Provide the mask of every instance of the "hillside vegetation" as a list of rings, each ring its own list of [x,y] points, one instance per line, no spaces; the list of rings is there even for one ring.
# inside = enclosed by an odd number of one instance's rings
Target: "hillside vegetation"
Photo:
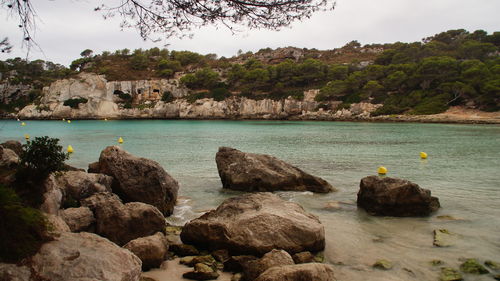
[[[344,106],[361,101],[385,104],[374,114],[432,114],[442,112],[452,105],[461,105],[486,111],[500,111],[500,31],[489,34],[481,29],[471,33],[461,29],[446,31],[413,43],[376,44],[361,46],[357,41],[353,41],[338,49],[324,51],[294,48],[262,49],[256,53],[242,52],[232,58],[218,57],[213,54],[203,55],[188,51],[172,51],[165,49],[154,48],[147,50],[138,49],[133,51],[126,49],[94,55],[91,49],[83,51],[80,58],[73,61],[69,69],[43,61],[28,62],[18,59],[12,59],[0,63],[3,80],[12,83],[27,83],[38,89],[57,78],[69,77],[79,72],[92,72],[105,75],[108,80],[137,80],[159,78],[179,78],[182,84],[193,91],[188,101],[206,97],[220,100],[235,94],[255,99],[269,98],[280,99],[291,96],[301,100],[304,90],[321,89],[317,99],[323,108],[328,109],[332,101],[341,101]]]

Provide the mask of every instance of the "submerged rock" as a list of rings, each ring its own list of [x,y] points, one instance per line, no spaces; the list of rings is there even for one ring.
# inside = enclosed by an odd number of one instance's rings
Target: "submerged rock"
[[[465,262],[460,265],[460,270],[465,273],[474,274],[485,274],[489,273],[489,271],[475,259],[467,259]]]
[[[160,231],[155,234],[150,236],[138,238],[127,243],[127,244],[122,247],[129,250],[142,260],[142,269],[147,270],[151,268],[156,268],[160,266],[165,259],[167,254],[168,246],[167,241],[165,237]]]
[[[360,189],[357,195],[357,205],[373,215],[406,217],[409,216],[427,216],[431,213],[437,210],[440,206],[438,198],[431,196],[430,190],[420,188],[418,185],[406,180],[396,178],[373,176],[369,176],[362,179],[360,183]]]
[[[155,206],[166,216],[171,215],[177,199],[178,189],[178,182],[173,178],[156,162],[152,160],[134,156],[124,150],[118,146],[109,146],[102,151],[99,160],[98,165],[94,163],[90,165],[92,171],[96,171],[113,177],[113,192],[119,195],[124,202],[143,202]]]
[[[307,264],[289,265],[282,266],[276,267],[272,267],[267,270],[258,277],[255,281],[300,281],[304,280],[325,281],[336,281],[332,267],[329,265],[317,263],[305,263]]]
[[[226,249],[233,254],[253,254],[262,255],[274,249],[283,249],[290,253],[295,253],[305,251],[322,251],[325,246],[325,239],[324,228],[317,217],[304,211],[302,207],[296,203],[283,200],[273,193],[251,193],[225,200],[217,209],[209,212],[187,223],[182,230],[181,238],[184,243],[215,249]]]
[[[485,265],[494,270],[500,270],[500,263],[498,262],[493,261],[489,260],[486,260],[484,263]]]
[[[194,256],[199,255],[199,251],[193,246],[192,245],[180,244],[174,244],[170,246],[170,251],[181,257],[188,256]]]
[[[150,205],[138,202],[123,204],[117,196],[111,193],[98,193],[82,201],[82,205],[90,208],[93,212],[96,219],[96,233],[111,240],[119,245],[123,245],[132,240],[141,237],[152,235],[158,232],[164,231],[166,223],[164,217],[158,209]]]
[[[461,274],[458,270],[451,268],[447,267],[443,267],[442,269],[441,267],[441,272],[439,277],[439,281],[462,281],[463,279],[462,275]]]
[[[439,229],[433,231],[434,237],[433,245],[439,247],[448,247],[454,245],[455,235],[451,233],[446,229]]]
[[[183,274],[183,277],[188,279],[197,280],[211,280],[216,279],[219,277],[219,273],[218,273],[211,267],[205,264],[201,263],[198,263],[194,265],[194,271],[187,272]]]
[[[393,265],[394,264],[390,261],[383,259],[376,261],[373,265],[374,268],[382,269],[383,270],[387,270],[392,269]]]
[[[216,162],[219,174],[224,188],[246,191],[275,191],[279,190],[294,191],[308,191],[324,193],[334,191],[333,187],[323,179],[311,175],[287,163],[272,156],[263,154],[246,153],[229,147],[220,147],[216,155]]]
[[[129,251],[121,248],[108,240],[97,235],[89,233],[75,233],[67,232],[63,234],[56,240],[44,244],[38,253],[32,259],[32,267],[35,274],[44,280],[59,281],[73,280],[77,281],[96,280],[119,281],[135,281],[139,279],[141,272],[141,261],[133,254]]]

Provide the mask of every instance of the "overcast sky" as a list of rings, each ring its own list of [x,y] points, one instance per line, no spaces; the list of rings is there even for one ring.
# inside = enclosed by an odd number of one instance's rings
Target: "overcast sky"
[[[500,30],[500,0],[356,0],[337,0],[337,6],[333,11],[317,13],[313,17],[278,31],[258,30],[245,31],[234,35],[223,27],[206,27],[194,31],[194,39],[171,39],[158,43],[144,42],[134,29],[120,31],[118,19],[104,20],[101,15],[93,10],[99,3],[112,1],[82,0],[33,0],[38,14],[37,28],[34,37],[44,52],[33,50],[28,59],[43,59],[66,65],[78,57],[83,49],[92,49],[96,53],[126,48],[132,49],[158,47],[162,49],[167,42],[169,50],[188,50],[205,54],[214,53],[220,56],[232,57],[239,50],[254,52],[262,48],[269,47],[273,48],[291,46],[303,48],[331,49],[340,47],[352,40],[357,40],[363,44],[419,41],[424,38],[446,30],[463,28],[469,31],[482,29],[490,33]],[[8,16],[5,10],[0,10],[0,39],[8,36],[14,48],[10,54],[0,54],[0,61],[17,56],[26,57],[26,49],[21,49],[22,35],[17,27],[17,19]]]

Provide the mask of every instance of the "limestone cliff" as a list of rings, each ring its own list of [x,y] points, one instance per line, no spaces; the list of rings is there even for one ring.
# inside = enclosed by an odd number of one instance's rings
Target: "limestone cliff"
[[[323,110],[314,98],[320,90],[311,90],[304,92],[304,100],[297,100],[290,97],[283,100],[274,100],[268,99],[256,100],[238,96],[234,96],[221,101],[216,101],[212,99],[200,99],[190,104],[184,97],[189,94],[189,90],[181,86],[177,79],[173,79],[126,81],[107,81],[104,76],[87,73],[81,73],[77,78],[58,80],[42,90],[44,94],[39,105],[29,105],[19,111],[17,117],[24,119],[59,119],[63,118],[80,119],[147,119],[151,118],[164,119],[282,119],[305,120],[330,120],[368,118],[371,112],[382,106],[368,103],[352,104],[349,109],[335,110]],[[86,100],[75,108],[64,105],[64,101],[82,98]],[[172,94],[174,100],[168,103],[161,101],[161,94],[167,91]],[[340,102],[332,102],[328,104],[321,104],[325,107],[335,109]],[[128,107],[123,99],[123,94],[129,95],[130,99]]]

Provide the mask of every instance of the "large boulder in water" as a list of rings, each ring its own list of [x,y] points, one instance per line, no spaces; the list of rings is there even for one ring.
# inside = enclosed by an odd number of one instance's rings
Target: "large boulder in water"
[[[396,178],[373,176],[369,176],[362,179],[360,183],[360,189],[357,195],[357,205],[372,215],[405,217],[412,216],[427,216],[431,213],[437,210],[440,206],[438,198],[431,196],[431,191],[427,189],[422,189],[416,184],[406,180]]]
[[[60,237],[53,241],[44,244],[36,255],[32,257],[30,264],[33,272],[38,277],[36,280],[64,281],[69,280],[79,281],[96,280],[119,281],[138,281],[141,273],[141,260],[129,251],[120,247],[106,239],[91,233],[76,233],[64,232]]]
[[[150,236],[138,238],[129,242],[122,247],[129,250],[141,259],[142,263],[142,268],[145,270],[152,268],[160,267],[161,263],[165,260],[167,253],[168,247],[168,243],[167,239],[163,233],[159,232],[155,234]]]
[[[289,265],[273,267],[270,268],[260,275],[255,281],[301,281],[305,280],[324,281],[336,281],[332,267],[329,265],[318,263],[307,263],[305,264]]]
[[[209,212],[187,223],[181,233],[181,238],[184,243],[212,249],[227,249],[233,254],[251,254],[262,255],[274,249],[283,249],[290,253],[295,253],[305,251],[322,251],[325,246],[325,236],[324,227],[316,216],[305,212],[303,208],[296,203],[283,200],[273,193],[252,193],[225,200],[217,209]]]
[[[156,207],[140,202],[134,202],[123,204],[117,196],[111,193],[98,193],[82,201],[82,205],[89,208],[93,211],[96,221],[95,229],[96,233],[114,242],[119,245],[123,245],[132,240],[141,237],[152,235],[157,232],[161,232],[165,230],[166,224],[165,218]]]
[[[326,193],[335,190],[329,183],[322,179],[311,175],[287,163],[272,156],[263,154],[246,153],[229,147],[220,147],[216,155],[216,162],[219,174],[224,188],[245,191],[275,191],[279,190],[292,191],[308,191]]]
[[[124,202],[143,202],[155,206],[166,216],[171,215],[177,199],[178,189],[178,182],[173,178],[156,162],[152,160],[134,156],[124,150],[118,146],[109,146],[102,151],[98,163],[92,163],[89,167],[89,171],[102,173],[113,177],[113,192],[119,195]]]

